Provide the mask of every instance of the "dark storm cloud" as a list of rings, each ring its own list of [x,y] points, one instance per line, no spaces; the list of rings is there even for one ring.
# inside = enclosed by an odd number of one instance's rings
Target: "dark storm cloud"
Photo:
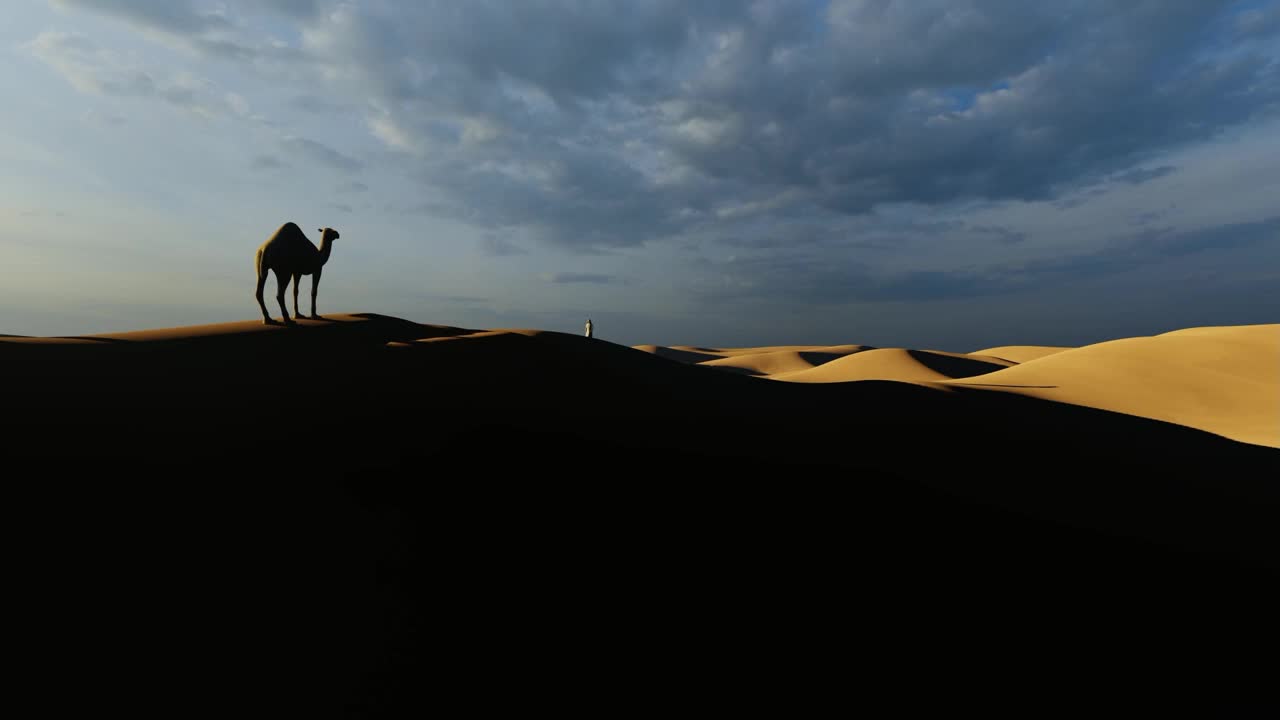
[[[753,228],[745,228],[738,234],[716,237],[716,244],[729,248],[754,250],[797,249],[847,251],[852,249],[889,251],[902,248],[926,249],[946,243],[1013,245],[1027,240],[1027,233],[996,225],[973,224],[962,220],[938,220],[934,221],[894,220],[879,217],[857,218],[829,218],[818,215],[811,218],[761,224]]]
[[[938,206],[963,199],[1049,199],[1117,172],[1122,183],[1151,179],[1169,170],[1130,171],[1151,154],[1243,122],[1280,95],[1274,64],[1260,55],[1206,58],[1207,28],[1224,15],[1221,1],[1040,3],[1010,2],[779,2],[679,5],[668,3],[608,5],[472,3],[447,13],[431,2],[394,18],[349,10],[318,24],[311,50],[350,70],[380,108],[386,138],[436,155],[419,165],[424,181],[445,193],[458,216],[480,216],[491,224],[539,229],[541,236],[569,245],[635,244],[688,230],[702,213],[730,204],[763,203],[789,191],[791,212],[816,207],[840,214],[862,214],[882,203],[911,202]]]
[[[1195,253],[1280,242],[1280,215],[1255,222],[1227,224],[1188,231],[1155,229],[1120,238],[1095,252],[983,268],[940,271],[883,272],[852,259],[834,262],[831,253],[742,258],[703,267],[709,278],[699,292],[704,299],[717,301],[753,299],[819,304],[858,301],[896,301],[925,302],[1001,295],[1123,273]]]
[[[1177,171],[1177,168],[1173,166],[1162,166],[1154,168],[1137,168],[1116,174],[1111,179],[1115,181],[1133,185],[1141,184],[1170,174]]]
[[[1262,7],[1249,9],[1242,12],[1236,17],[1236,28],[1241,38],[1248,39],[1259,39],[1280,34],[1280,4],[1271,3]]]
[[[402,156],[432,198],[421,207],[488,229],[515,229],[540,239],[582,249],[640,244],[712,227],[758,239],[760,222],[806,216],[831,224],[897,202],[944,208],[959,201],[1063,200],[1110,178],[1132,185],[1171,171],[1167,165],[1145,170],[1156,155],[1246,122],[1280,102],[1280,74],[1273,59],[1246,47],[1230,54],[1217,52],[1243,33],[1256,38],[1273,27],[1274,6],[1245,10],[1220,0],[1079,0],[1041,4],[1015,0],[830,0],[539,2],[312,3],[278,0],[270,6],[300,19],[303,43],[292,50],[323,70],[325,102],[369,109],[369,130]],[[171,32],[249,47],[190,2],[97,3],[96,8]],[[921,275],[901,285],[923,291],[952,282]],[[229,16],[260,11],[260,4],[229,1]],[[350,170],[354,164],[329,156],[328,165]],[[996,235],[998,242],[1018,242],[1017,234]]]
[[[1280,215],[1259,221],[1240,223],[1235,223],[1185,232],[1170,232],[1149,231],[1139,236],[1130,247],[1121,251],[1140,255],[1145,254],[1155,257],[1172,257],[1221,248],[1229,248],[1268,243],[1280,244]]]

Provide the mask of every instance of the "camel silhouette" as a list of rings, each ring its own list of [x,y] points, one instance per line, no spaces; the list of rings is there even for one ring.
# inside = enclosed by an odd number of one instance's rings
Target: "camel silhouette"
[[[286,222],[257,250],[255,260],[257,279],[255,296],[262,312],[264,324],[275,324],[264,303],[263,292],[269,270],[275,273],[277,280],[277,297],[285,324],[292,323],[284,299],[284,292],[291,278],[293,283],[294,317],[301,319],[301,315],[298,309],[298,294],[301,275],[312,275],[310,318],[319,319],[316,309],[317,289],[323,266],[329,259],[334,241],[341,236],[337,230],[328,227],[320,228],[321,238],[319,249],[312,243],[294,222]]]

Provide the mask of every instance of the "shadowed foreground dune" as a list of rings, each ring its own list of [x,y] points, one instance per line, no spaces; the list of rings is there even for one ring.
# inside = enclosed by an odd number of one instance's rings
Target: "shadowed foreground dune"
[[[463,699],[475,707],[668,709],[673,703],[777,709],[969,708],[1022,717],[1071,708],[1256,710],[1269,701],[1274,669],[1280,458],[1266,410],[1276,394],[1274,326],[1196,329],[1072,349],[1008,347],[970,354],[846,345],[757,348],[631,347],[551,331],[452,328],[363,313],[276,327],[246,322],[64,339],[0,337],[7,504],[23,674],[17,684],[75,689],[140,713],[172,716],[214,702],[313,716],[394,716]]]

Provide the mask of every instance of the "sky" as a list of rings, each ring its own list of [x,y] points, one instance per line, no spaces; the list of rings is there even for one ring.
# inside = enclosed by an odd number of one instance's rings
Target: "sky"
[[[427,323],[477,328],[521,327],[579,333],[591,317],[597,337],[615,342],[728,346],[845,343],[966,351],[1002,344],[1078,345],[1197,326],[1280,322],[1280,0],[754,0],[8,0],[0,34],[0,307],[0,334],[69,335],[255,319],[253,253],[283,222],[294,221],[318,244],[320,226],[341,231],[320,285],[319,312],[375,312]]]

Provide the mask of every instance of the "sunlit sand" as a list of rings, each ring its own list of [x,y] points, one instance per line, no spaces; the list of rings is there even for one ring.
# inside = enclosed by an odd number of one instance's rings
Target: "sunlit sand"
[[[1247,443],[1280,448],[1280,324],[1181,329],[1155,336],[1114,340],[1076,348],[1049,346],[1007,345],[966,353],[845,345],[718,349],[643,345],[635,347],[659,356],[712,368],[732,370],[771,380],[804,383],[841,383],[874,380],[921,384],[941,389],[956,386],[1015,394],[1150,418],[1195,428]]]

